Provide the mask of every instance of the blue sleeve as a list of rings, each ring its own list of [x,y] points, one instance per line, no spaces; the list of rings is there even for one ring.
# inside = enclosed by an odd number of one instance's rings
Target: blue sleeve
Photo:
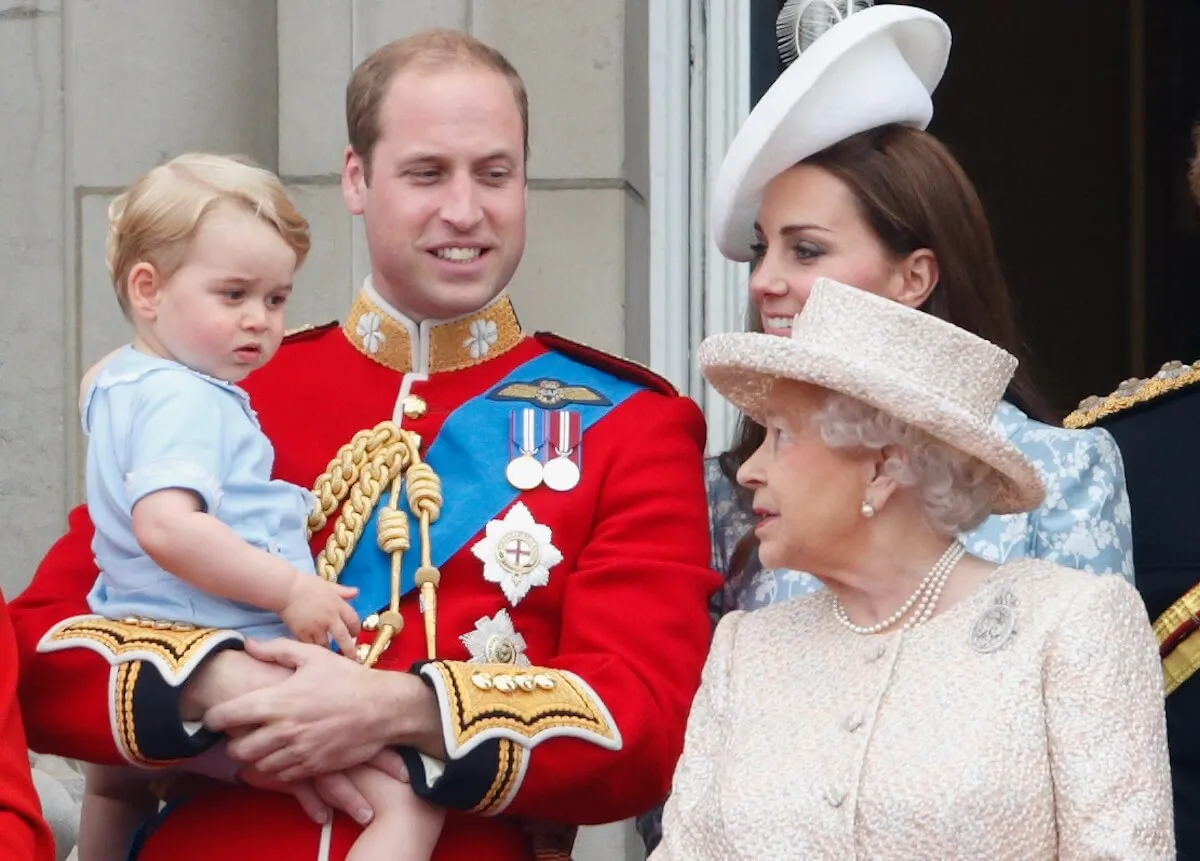
[[[710,598],[710,614],[715,625],[723,615],[736,607],[735,585],[732,581],[730,569],[731,558],[739,540],[746,530],[739,531],[736,519],[738,508],[734,486],[722,472],[717,457],[709,457],[705,461],[706,482],[709,510],[710,536],[710,565],[723,579],[722,586]]]
[[[1134,576],[1132,545],[1131,514],[1121,455],[1112,437],[1106,430],[1098,429],[1078,430],[1033,431],[1034,441],[1046,444],[1039,457],[1047,486],[1046,500],[1031,518],[1030,555],[1087,572],[1118,574],[1132,585]]]
[[[166,489],[192,490],[200,499],[206,512],[215,513],[219,507],[222,491],[224,449],[221,399],[231,397],[213,384],[183,370],[153,372],[138,380],[133,405],[125,487],[130,507],[147,494]]]

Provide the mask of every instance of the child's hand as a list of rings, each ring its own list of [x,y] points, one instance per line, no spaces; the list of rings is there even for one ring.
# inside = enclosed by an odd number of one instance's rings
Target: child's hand
[[[355,638],[360,628],[358,616],[345,600],[357,594],[357,589],[328,582],[318,576],[298,575],[290,591],[287,603],[280,613],[283,621],[298,641],[326,646],[331,638],[345,656],[356,659]]]

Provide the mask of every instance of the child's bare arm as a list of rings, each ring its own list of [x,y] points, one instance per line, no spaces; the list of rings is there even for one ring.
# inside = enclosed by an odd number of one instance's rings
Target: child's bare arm
[[[164,489],[143,496],[133,507],[132,515],[134,535],[145,553],[166,571],[208,593],[279,613],[294,635],[304,641],[325,645],[331,635],[344,654],[354,655],[354,636],[358,630],[358,618],[345,599],[354,596],[355,590],[327,582],[318,577],[301,573],[285,560],[249,544],[223,522],[203,511],[200,499],[188,490]]]

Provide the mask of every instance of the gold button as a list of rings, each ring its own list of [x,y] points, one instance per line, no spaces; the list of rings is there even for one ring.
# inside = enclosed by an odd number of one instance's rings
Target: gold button
[[[536,686],[533,678],[528,675],[523,674],[519,674],[514,677],[515,684],[521,689],[525,691],[533,691]]]
[[[548,675],[544,674],[536,674],[533,679],[535,685],[543,690],[552,690],[555,686],[554,679]]]
[[[427,405],[425,400],[421,397],[414,394],[410,394],[404,398],[402,408],[404,417],[411,420],[416,420],[421,418],[427,413]]]
[[[493,686],[493,681],[491,675],[487,673],[476,673],[471,676],[471,681],[474,686],[481,690],[490,690]]]
[[[373,632],[378,629],[380,619],[378,613],[371,613],[361,622],[361,630],[368,632]]]
[[[516,688],[516,683],[511,675],[502,674],[494,677],[493,682],[496,689],[504,693],[512,693]]]

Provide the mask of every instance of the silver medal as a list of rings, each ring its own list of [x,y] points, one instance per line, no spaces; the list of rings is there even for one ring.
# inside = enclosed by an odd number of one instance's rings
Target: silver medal
[[[556,455],[546,464],[544,472],[544,481],[550,489],[560,492],[568,491],[576,487],[580,481],[581,471],[577,462],[581,431],[579,414],[565,409],[551,414],[547,435]]]
[[[506,468],[506,477],[510,484],[519,490],[531,490],[539,486],[543,479],[543,467],[532,455],[524,454],[511,461]]]
[[[560,456],[552,459],[545,465],[543,480],[550,489],[561,492],[568,491],[576,487],[580,479],[580,471],[578,467],[569,457]]]
[[[508,463],[505,472],[506,478],[513,487],[526,491],[537,488],[543,481],[543,466],[538,456],[544,442],[540,436],[541,424],[535,409],[524,409],[512,414],[510,430],[510,445],[514,445],[520,453]]]

